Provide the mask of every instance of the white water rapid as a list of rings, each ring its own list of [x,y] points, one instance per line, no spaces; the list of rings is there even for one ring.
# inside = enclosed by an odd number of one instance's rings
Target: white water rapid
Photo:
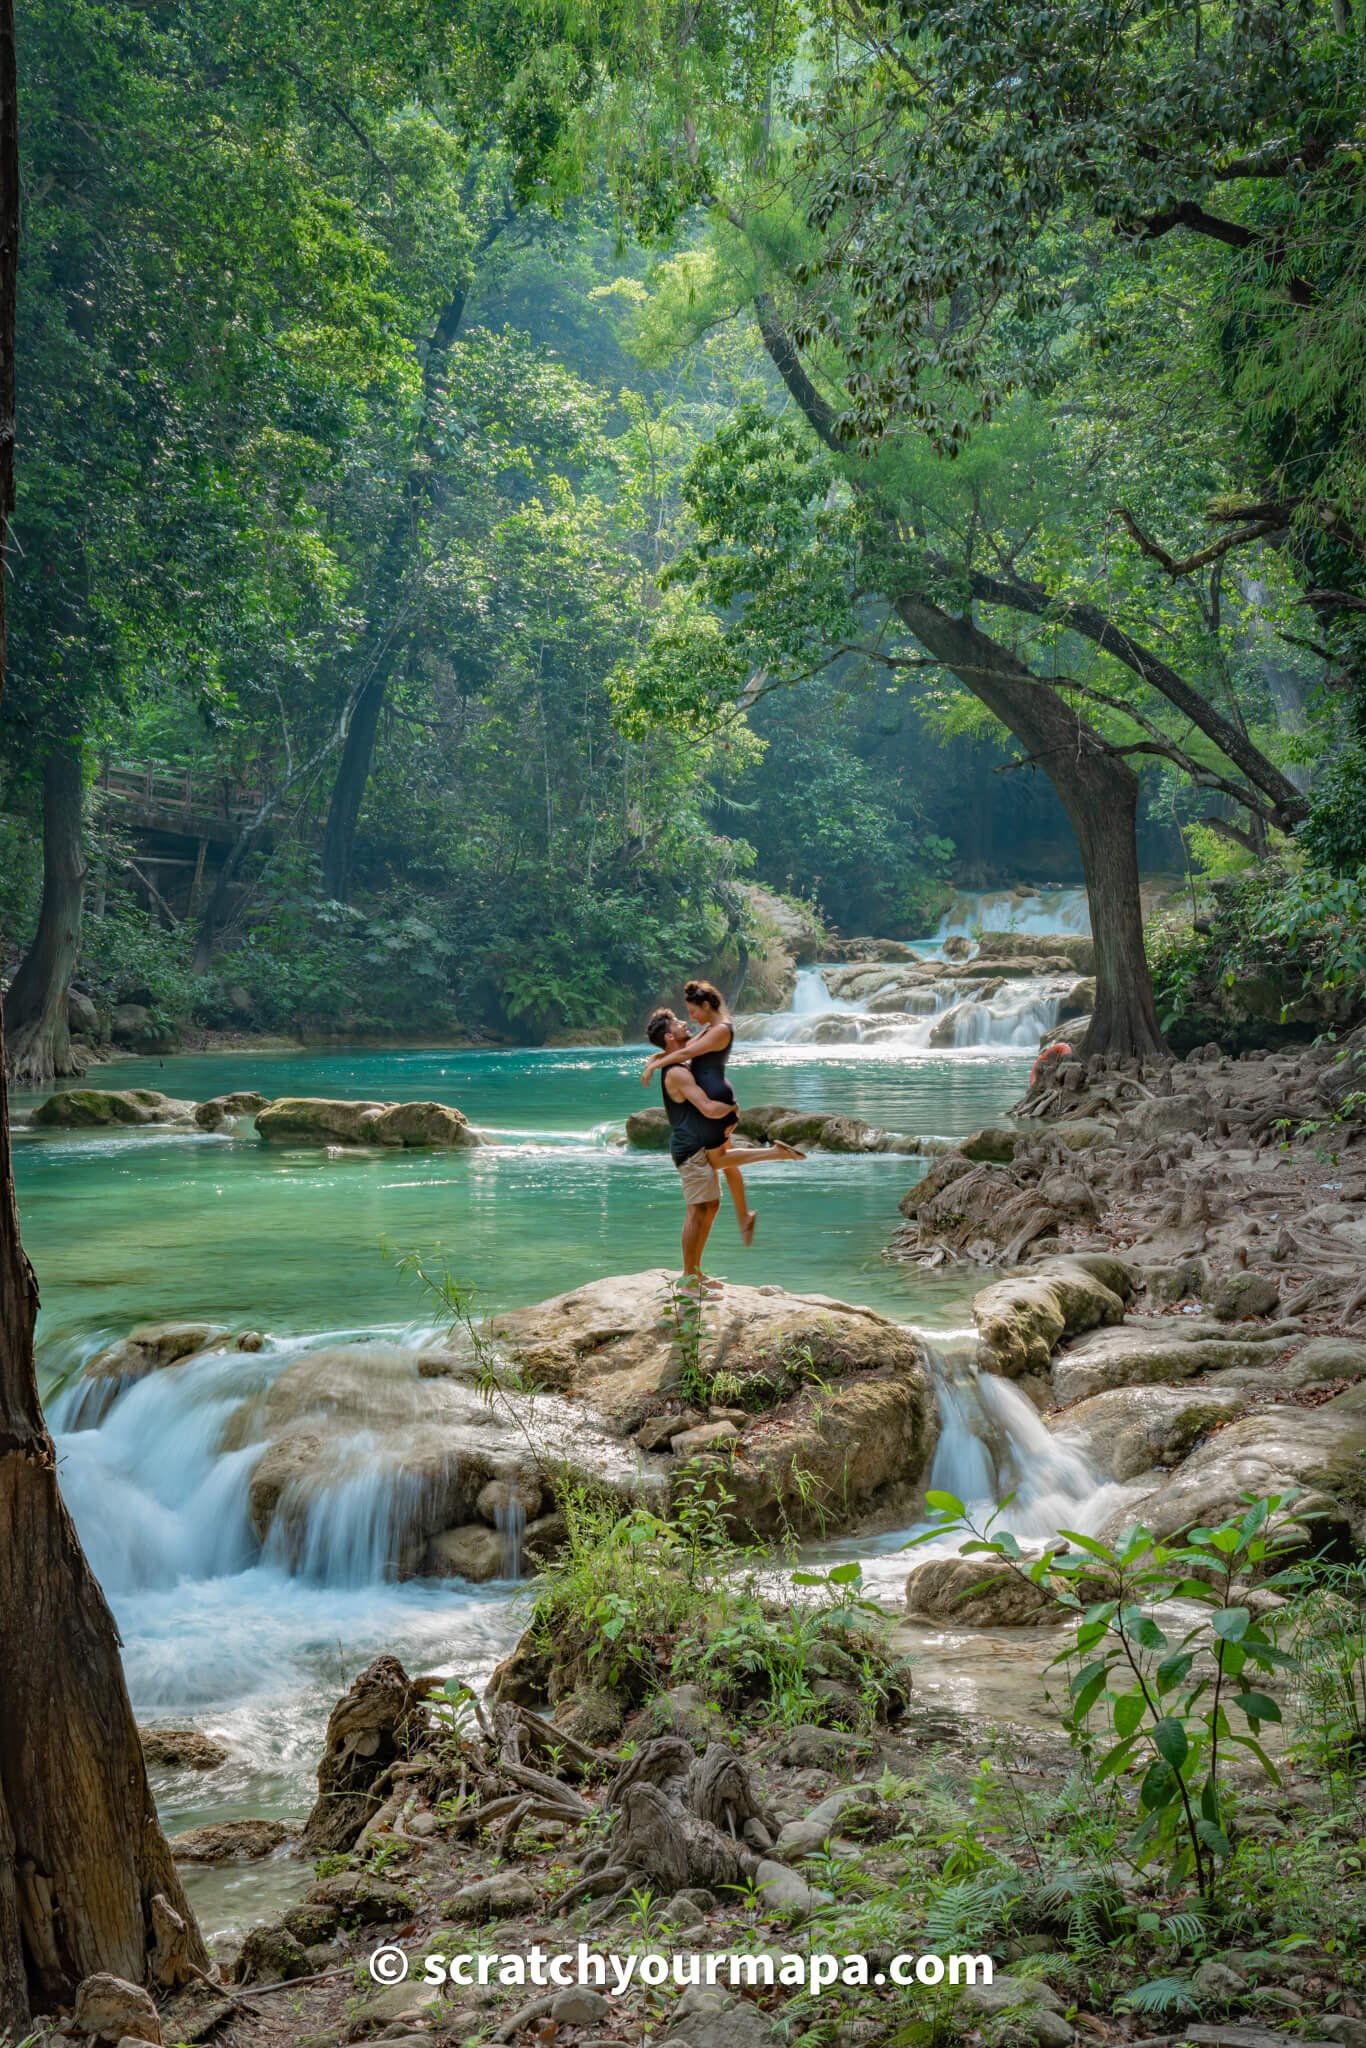
[[[982,932],[1010,933],[1029,938],[1084,935],[1089,929],[1087,898],[1081,888],[1034,891],[958,893],[933,937],[906,943],[903,957],[880,961],[817,964],[799,970],[792,999],[786,1011],[739,1018],[736,1033],[745,1044],[823,1045],[876,1045],[892,1051],[970,1052],[986,1049],[1033,1049],[1058,1026],[1061,1010],[1077,980],[1076,974],[1004,978],[989,960],[968,972],[947,973],[946,940],[974,941]],[[942,978],[932,972],[936,961],[946,964]]]

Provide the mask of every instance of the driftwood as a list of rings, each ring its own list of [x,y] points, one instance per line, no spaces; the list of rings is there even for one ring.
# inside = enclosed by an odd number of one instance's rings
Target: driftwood
[[[644,1745],[618,1772],[605,1801],[614,1816],[607,1847],[589,1853],[582,1878],[559,1901],[562,1914],[586,1898],[609,1895],[609,1907],[642,1879],[668,1894],[692,1887],[721,1889],[739,1886],[757,1875],[762,1858],[744,1837],[745,1826],[758,1824],[766,1844],[777,1827],[773,1816],[764,1809],[747,1766],[725,1744],[713,1743],[699,1760],[682,1738],[664,1735]]]
[[[318,1797],[305,1826],[301,1847],[306,1855],[350,1850],[366,1827],[381,1811],[394,1765],[407,1759],[429,1733],[429,1720],[415,1686],[394,1656],[377,1657],[334,1708],[328,1722],[323,1756],[318,1769]]]

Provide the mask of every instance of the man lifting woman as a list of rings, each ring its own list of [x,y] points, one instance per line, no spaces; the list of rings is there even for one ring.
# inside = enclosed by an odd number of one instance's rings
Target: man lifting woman
[[[658,1072],[670,1130],[669,1151],[680,1176],[686,1207],[682,1242],[684,1285],[698,1290],[718,1285],[702,1274],[701,1258],[720,1205],[719,1178],[724,1177],[734,1204],[743,1245],[751,1245],[757,1219],[747,1200],[742,1167],[761,1161],[803,1159],[804,1153],[782,1142],[736,1145],[731,1139],[738,1117],[738,1102],[724,1070],[734,1042],[734,1024],[719,991],[709,982],[693,979],[685,987],[686,1007],[694,1029],[669,1008],[656,1009],[647,1023],[646,1036],[658,1049],[642,1071],[642,1086]]]

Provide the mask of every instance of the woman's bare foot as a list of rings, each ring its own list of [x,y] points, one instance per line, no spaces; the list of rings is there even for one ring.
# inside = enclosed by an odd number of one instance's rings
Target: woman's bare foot
[[[752,1244],[757,1220],[757,1212],[750,1210],[740,1224],[740,1233],[742,1245],[748,1247]]]
[[[780,1140],[774,1139],[772,1143],[772,1149],[775,1157],[796,1161],[803,1161],[807,1155],[802,1151]]]

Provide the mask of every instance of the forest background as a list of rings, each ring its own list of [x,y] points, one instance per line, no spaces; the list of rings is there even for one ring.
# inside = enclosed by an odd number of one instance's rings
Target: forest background
[[[1100,0],[1019,9],[973,0],[911,20],[896,9],[501,10],[407,1],[381,9],[25,1],[18,19],[23,149],[18,491],[10,558],[11,677],[0,722],[0,906],[10,1063],[21,1081],[76,1071],[112,1028],[146,1051],[198,1030],[532,1039],[623,1031],[690,966],[731,978],[765,943],[762,883],[842,931],[911,937],[933,929],[955,886],[1086,880],[1101,949],[1100,1034],[1200,1028],[1201,991],[1268,960],[1288,977],[1360,982],[1366,877],[1361,51],[1343,0],[1183,11],[1118,28]],[[137,829],[136,787],[217,828],[180,846]],[[1168,877],[1176,909],[1148,934],[1156,1011],[1133,907],[1138,869]],[[1107,978],[1133,1015],[1119,1027],[1106,1009]]]

